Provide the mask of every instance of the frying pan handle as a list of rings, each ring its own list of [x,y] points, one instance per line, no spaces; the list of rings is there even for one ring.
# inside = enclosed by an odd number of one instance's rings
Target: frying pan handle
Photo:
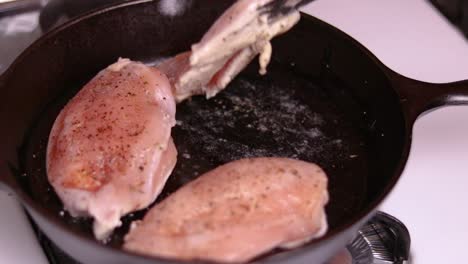
[[[409,122],[414,122],[420,115],[444,106],[457,105],[468,105],[468,80],[449,83],[435,84],[437,83],[429,83],[415,80],[399,75],[394,79],[394,86],[399,94],[401,103]]]

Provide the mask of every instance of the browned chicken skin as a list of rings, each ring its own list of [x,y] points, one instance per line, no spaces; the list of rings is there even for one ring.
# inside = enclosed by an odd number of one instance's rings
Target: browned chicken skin
[[[245,262],[276,247],[288,248],[297,246],[323,235],[327,228],[324,207],[328,200],[327,177],[320,167],[314,164],[286,158],[257,158],[235,161],[221,166],[201,176],[197,179],[181,188],[149,211],[142,222],[135,223],[125,239],[124,249],[144,254],[188,260],[198,259],[225,262]]]

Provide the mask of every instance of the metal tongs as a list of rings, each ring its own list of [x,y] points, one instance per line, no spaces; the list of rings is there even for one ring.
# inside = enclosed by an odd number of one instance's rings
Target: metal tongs
[[[297,10],[301,7],[312,2],[313,0],[272,0],[272,1],[263,6],[259,8],[260,13],[263,14],[267,14],[270,20],[272,21],[276,20],[276,18],[282,17],[288,14]]]

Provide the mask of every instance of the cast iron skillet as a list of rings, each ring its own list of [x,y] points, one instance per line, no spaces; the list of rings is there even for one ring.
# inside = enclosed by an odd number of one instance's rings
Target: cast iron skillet
[[[440,106],[468,103],[468,81],[445,84],[431,84],[408,79],[388,69],[360,44],[339,30],[307,15],[303,15],[301,22],[290,32],[274,41],[274,57],[267,76],[261,77],[257,74],[257,65],[251,65],[223,92],[210,101],[198,96],[178,106],[178,125],[172,130],[179,153],[178,164],[159,200],[198,175],[228,161],[249,156],[284,156],[315,162],[324,168],[330,179],[330,201],[327,211],[330,228],[326,236],[295,250],[271,252],[257,260],[269,263],[321,263],[347,243],[361,226],[372,214],[397,181],[405,165],[410,147],[412,126],[420,113]],[[47,182],[45,171],[45,149],[50,128],[61,107],[97,72],[117,60],[119,56],[149,62],[189,49],[191,43],[197,41],[211,24],[233,1],[203,0],[189,1],[184,12],[175,17],[161,15],[158,1],[141,0],[136,2],[123,4],[80,17],[45,35],[22,54],[0,80],[2,100],[0,107],[0,141],[1,151],[0,178],[4,186],[18,197],[39,227],[60,247],[71,256],[84,263],[165,263],[171,260],[150,258],[125,252],[119,249],[130,221],[142,217],[144,211],[125,217],[123,226],[118,229],[106,245],[93,241],[89,220],[72,219],[62,211],[62,205]]]

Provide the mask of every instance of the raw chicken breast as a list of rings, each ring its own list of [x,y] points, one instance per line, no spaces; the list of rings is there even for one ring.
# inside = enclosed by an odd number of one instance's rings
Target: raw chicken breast
[[[171,127],[175,125],[175,102],[168,79],[158,70],[126,59],[122,59],[101,72],[83,88],[63,109],[55,122],[49,140],[47,158],[48,179],[61,199],[66,210],[73,216],[89,216],[94,218],[94,233],[97,239],[103,239],[116,227],[120,226],[120,217],[130,212],[145,208],[156,199],[175,165],[177,152],[171,138]]]
[[[328,200],[327,177],[321,168],[314,164],[286,158],[256,158],[235,161],[219,167],[201,176],[197,179],[181,188],[149,211],[142,221],[133,223],[131,230],[125,238],[124,249],[148,255],[189,260],[197,259],[224,262],[246,262],[277,247],[289,248],[298,246],[324,234],[327,228],[324,207]]]
[[[197,94],[205,94],[208,98],[213,96],[226,87],[233,78],[259,54],[260,73],[264,75],[272,53],[270,40],[274,37],[287,31],[299,21],[301,15],[293,7],[301,1],[295,0],[282,0],[282,7],[290,11],[272,17],[265,9],[276,0],[239,0],[220,17],[203,37],[199,43],[193,45],[190,52],[183,53],[162,63],[157,67],[167,74],[173,84],[174,94],[178,102]]]

